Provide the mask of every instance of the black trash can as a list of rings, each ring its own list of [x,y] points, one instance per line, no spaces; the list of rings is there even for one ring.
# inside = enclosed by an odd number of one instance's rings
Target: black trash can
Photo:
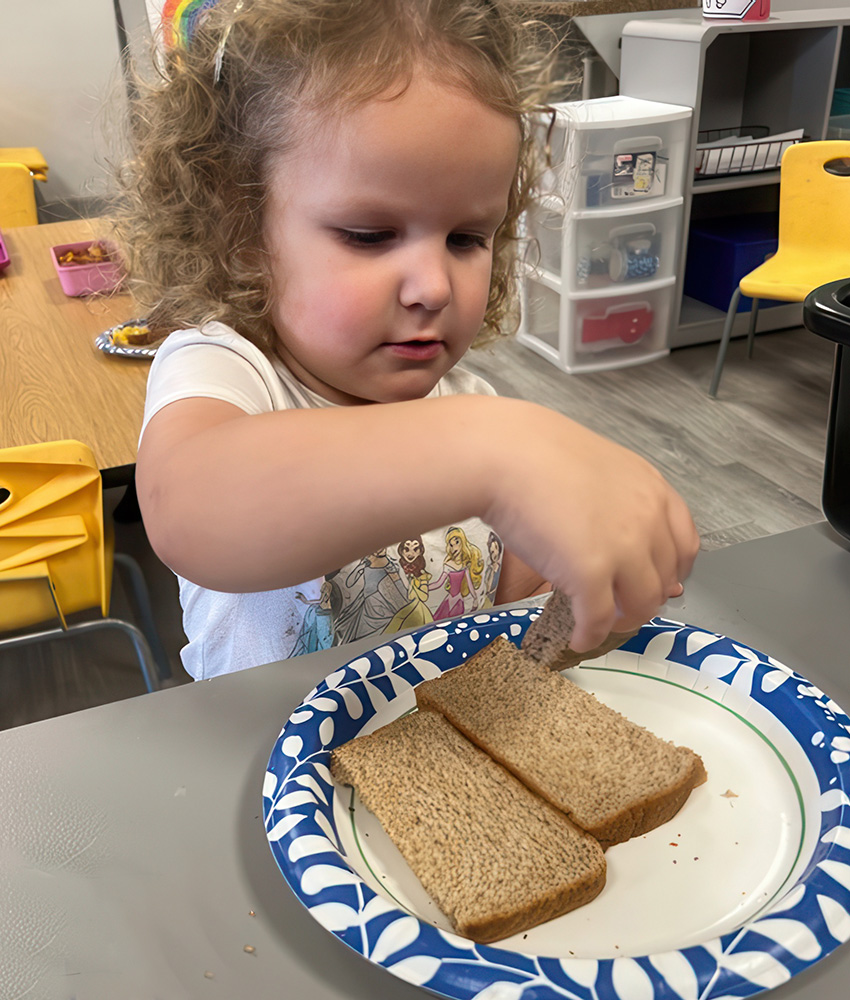
[[[850,541],[850,277],[819,286],[804,299],[803,320],[808,330],[836,343],[836,349],[829,410],[822,496],[823,511],[831,526],[846,539]]]

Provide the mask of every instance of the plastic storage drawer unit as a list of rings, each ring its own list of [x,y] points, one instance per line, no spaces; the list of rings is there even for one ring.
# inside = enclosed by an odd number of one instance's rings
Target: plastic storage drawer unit
[[[691,108],[621,97],[555,104],[552,113],[535,119],[535,138],[548,165],[534,193],[534,202],[523,218],[525,248],[520,287],[520,324],[517,340],[568,373],[599,370],[643,363],[667,354],[681,243],[685,147],[690,126]]]

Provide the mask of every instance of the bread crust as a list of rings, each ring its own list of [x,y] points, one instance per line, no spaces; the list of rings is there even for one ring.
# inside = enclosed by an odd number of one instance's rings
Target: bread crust
[[[597,842],[458,732],[442,715],[423,710],[397,720],[371,734],[353,740],[331,752],[331,772],[336,782],[355,786],[364,805],[375,814],[423,886],[460,934],[483,944],[519,933],[589,902],[604,888],[606,874],[605,858]]]

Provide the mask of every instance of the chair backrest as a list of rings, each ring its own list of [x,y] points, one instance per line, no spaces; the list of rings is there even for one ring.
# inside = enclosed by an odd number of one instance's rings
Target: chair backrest
[[[33,177],[29,169],[25,164],[16,162],[0,162],[0,228],[21,226],[36,225],[38,220]]]
[[[109,572],[106,566],[102,501],[102,484],[98,466],[88,446],[76,441],[62,441],[0,449],[0,631],[16,629],[55,617],[54,601],[61,615],[98,607],[106,617],[109,607]]]
[[[8,162],[23,163],[29,170],[34,179],[40,181],[47,181],[48,165],[41,151],[36,147],[0,147],[0,162]]]
[[[850,140],[823,140],[796,144],[786,149],[781,161],[779,228],[779,252],[793,246],[815,254],[825,261],[833,250],[846,260],[850,227]],[[839,172],[831,172],[829,164],[838,161],[833,169]]]

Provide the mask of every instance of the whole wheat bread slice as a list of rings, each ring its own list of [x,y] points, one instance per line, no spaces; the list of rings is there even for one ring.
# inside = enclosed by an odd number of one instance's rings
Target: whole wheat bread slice
[[[690,749],[673,745],[619,714],[563,676],[524,655],[504,637],[500,637],[462,664],[416,687],[418,707],[440,711],[461,732],[516,775],[524,783],[567,814],[574,823],[597,838],[604,848],[644,833],[671,819],[684,803],[693,788],[707,777],[700,757]]]
[[[526,930],[592,900],[604,886],[607,866],[599,844],[464,737],[438,713],[420,711],[400,718],[369,735],[356,738],[331,752],[331,773],[337,782],[354,786],[365,806],[374,813],[419,880],[459,933],[481,943],[492,941]]]
[[[603,643],[593,649],[580,653],[574,651],[569,646],[575,624],[570,598],[563,592],[556,589],[548,599],[539,617],[533,621],[527,630],[521,645],[522,651],[531,658],[552,670],[560,671],[598,657],[619,647],[638,632],[640,627],[626,632],[612,632]]]

